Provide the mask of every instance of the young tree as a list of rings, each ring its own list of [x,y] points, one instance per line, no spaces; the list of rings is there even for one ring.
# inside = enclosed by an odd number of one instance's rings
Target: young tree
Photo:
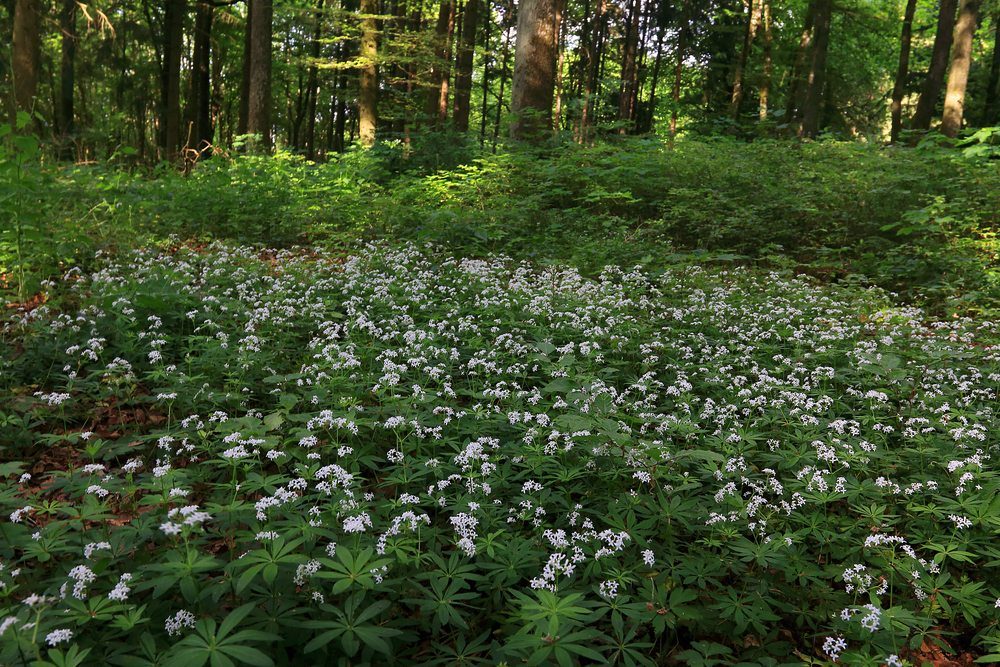
[[[515,59],[511,98],[511,111],[514,118],[510,128],[511,138],[537,143],[543,140],[552,128],[552,106],[554,91],[557,42],[556,9],[556,0],[522,0],[518,9],[517,35],[515,46]]]
[[[41,21],[41,8],[39,0],[15,0],[13,21],[12,52],[13,98],[14,104],[13,111],[31,112],[34,107],[40,73],[41,41],[40,27]]]
[[[767,120],[770,88],[773,71],[772,48],[773,40],[771,6],[770,0],[761,0],[762,8],[763,50],[763,73],[759,93],[758,117],[761,122]]]
[[[271,108],[272,70],[271,44],[273,25],[273,9],[272,0],[250,0],[250,52],[247,125],[247,133],[260,136],[261,146],[267,152],[272,146]]]
[[[965,96],[972,56],[972,45],[977,25],[979,8],[981,0],[963,0],[956,25],[953,49],[947,84],[941,130],[946,136],[953,137],[957,135],[962,125]]]
[[[77,36],[76,32],[77,0],[63,0],[59,18],[61,45],[59,104],[56,120],[64,158],[71,158],[72,152],[69,142],[74,130],[74,92],[76,49]]]
[[[891,119],[890,142],[895,143],[898,139],[902,124],[902,102],[905,90],[906,81],[909,73],[909,62],[911,46],[912,25],[916,7],[916,0],[907,0],[904,15],[900,40],[900,50],[899,61],[891,101]]]
[[[471,104],[472,80],[474,60],[474,55],[479,18],[479,0],[467,0],[463,12],[462,36],[456,66],[454,106],[453,115],[455,129],[463,132],[468,130]]]
[[[359,70],[359,90],[358,103],[359,137],[363,147],[371,147],[375,144],[377,115],[377,37],[376,14],[378,9],[377,0],[361,0],[360,7],[361,15],[361,39],[359,56],[361,64]]]
[[[944,80],[945,73],[948,65],[948,59],[953,37],[957,0],[941,0],[940,5],[936,33],[932,53],[931,61],[911,124],[914,129],[923,130],[928,130],[934,113]]]
[[[1000,122],[1000,89],[1000,44],[1000,8],[993,14],[994,44],[990,69],[987,84],[983,122],[984,125],[993,125]]]

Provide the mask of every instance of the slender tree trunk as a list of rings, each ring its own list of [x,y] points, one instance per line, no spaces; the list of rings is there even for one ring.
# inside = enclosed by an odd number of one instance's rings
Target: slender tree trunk
[[[450,74],[451,56],[451,43],[456,7],[456,0],[441,0],[435,31],[435,59],[431,71],[431,86],[428,91],[426,102],[426,112],[429,122],[432,126],[441,126],[445,121],[447,117],[448,83]]]
[[[558,132],[561,128],[563,101],[563,76],[565,45],[565,33],[566,27],[564,19],[566,0],[556,0],[556,24],[555,31],[557,38],[557,55],[555,67],[554,96],[553,123],[553,129]]]
[[[377,30],[375,16],[378,10],[377,0],[361,0],[360,10],[362,15],[360,53],[358,110],[359,114],[359,135],[362,146],[367,148],[374,145],[376,133],[377,105]]]
[[[794,61],[791,69],[790,82],[785,117],[788,123],[793,123],[801,118],[801,112],[804,105],[805,77],[806,60],[811,52],[813,37],[813,29],[815,21],[815,2],[810,2],[807,10]]]
[[[194,125],[192,137],[195,149],[202,150],[213,143],[214,135],[212,112],[211,40],[214,14],[214,5],[200,0],[196,3],[194,46],[192,65],[192,88],[191,115]]]
[[[758,116],[760,121],[767,121],[770,90],[773,73],[772,46],[773,39],[772,30],[771,0],[761,0],[762,7],[763,47],[763,76],[761,81],[759,93]]]
[[[606,0],[596,0],[597,4],[595,15],[584,23],[583,37],[581,41],[580,66],[580,80],[582,105],[577,134],[577,141],[581,144],[585,143],[587,139],[596,80],[597,72],[595,65],[598,58],[595,57],[600,37],[599,32],[606,6]],[[586,6],[586,13],[589,14],[590,4],[588,0]]]
[[[186,0],[166,0],[164,18],[163,51],[163,60],[161,74],[160,142],[161,158],[170,161],[176,158],[181,139],[181,89],[180,80],[184,19],[186,11]]]
[[[485,145],[488,109],[488,97],[491,78],[491,66],[492,58],[490,50],[490,41],[492,21],[492,11],[490,0],[485,0],[486,3],[483,15],[483,55],[482,99],[479,138],[480,148]]]
[[[622,124],[619,130],[619,134],[626,134],[628,130],[627,124],[633,120],[631,104],[633,97],[634,89],[637,84],[637,53],[641,7],[639,0],[631,0],[626,25],[626,32],[623,47],[622,72],[622,82],[619,93],[619,100],[618,119]]]
[[[307,124],[306,145],[307,157],[311,160],[315,158],[315,131],[319,88],[318,71],[318,63],[321,52],[321,46],[324,0],[317,0],[317,5],[315,15],[316,22],[311,43],[311,54],[312,60],[309,67],[308,82]]]
[[[738,118],[744,94],[744,73],[762,16],[762,2],[758,0],[748,0],[749,4],[747,21],[742,46],[734,67],[733,86],[730,104],[730,116],[734,119]]]
[[[260,149],[269,152],[273,145],[271,116],[272,94],[272,51],[273,7],[272,0],[250,0],[251,23],[250,66],[250,77],[247,132],[260,137]]]
[[[455,129],[464,132],[468,130],[471,105],[472,85],[472,78],[477,28],[478,30],[480,4],[479,0],[467,0],[463,12],[462,38],[456,66],[454,107],[453,116]]]
[[[508,78],[510,50],[510,35],[513,24],[509,16],[504,18],[507,23],[504,35],[504,42],[502,48],[502,59],[500,73],[500,86],[495,110],[494,127],[492,142],[492,152],[496,152],[500,132],[502,113],[502,109],[505,98],[505,86]]]
[[[994,38],[994,45],[990,70],[985,98],[985,103],[983,124],[988,126],[1000,123],[1000,95],[1000,70],[1000,10],[993,14]]]
[[[832,0],[815,0],[816,6],[812,58],[807,83],[805,103],[800,131],[800,136],[807,137],[815,137],[818,133],[820,128],[826,82],[826,63],[829,47],[832,7]]]
[[[13,76],[14,104],[12,111],[33,112],[40,73],[41,41],[40,27],[42,9],[38,0],[16,0],[13,18],[12,53],[12,72]]]
[[[972,59],[972,45],[977,26],[979,9],[981,0],[963,0],[956,25],[953,49],[947,84],[941,130],[946,136],[955,137],[961,129],[964,111],[965,96]]]
[[[248,134],[249,99],[250,93],[251,65],[251,43],[253,14],[248,7],[253,0],[247,0],[248,8],[244,26],[243,41],[242,78],[241,82],[239,115],[237,129],[237,135],[242,136]]]
[[[906,83],[909,73],[909,63],[912,33],[912,25],[916,7],[916,0],[907,0],[900,39],[900,56],[891,101],[891,120],[890,143],[895,143],[898,139],[902,126],[902,101],[904,96]]]
[[[59,101],[57,118],[63,159],[72,159],[73,151],[70,143],[74,132],[74,97],[76,46],[77,35],[76,28],[77,4],[76,0],[63,0],[60,15],[61,50]]]
[[[688,20],[688,9],[687,0],[682,3],[681,19],[676,46],[674,77],[671,98],[672,103],[669,130],[669,135],[672,141],[676,134],[680,103],[680,98],[683,70],[683,63],[687,49],[687,38],[689,30]]]
[[[654,127],[656,107],[656,96],[662,63],[663,49],[663,44],[665,33],[665,27],[662,25],[657,28],[656,51],[651,79],[648,107],[641,130],[646,133],[651,132]]]
[[[557,49],[556,0],[521,0],[518,15],[517,35],[515,47],[515,61],[512,87],[511,112],[514,117],[511,127],[511,139],[537,142],[543,141],[552,129],[552,107],[554,90],[556,54]]]
[[[930,66],[922,89],[912,121],[912,128],[919,130],[928,130],[939,98],[948,64],[949,53],[953,39],[956,9],[958,0],[941,0],[935,38]]]

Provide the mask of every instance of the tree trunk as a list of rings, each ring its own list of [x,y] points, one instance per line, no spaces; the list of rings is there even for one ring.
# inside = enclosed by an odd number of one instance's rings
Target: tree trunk
[[[669,135],[672,142],[677,130],[683,69],[683,62],[687,48],[687,38],[689,30],[688,21],[688,9],[687,0],[682,3],[681,22],[678,32],[676,47],[674,75],[671,98],[672,104],[669,131]]]
[[[950,137],[955,137],[961,128],[963,119],[965,96],[972,57],[972,44],[977,26],[979,9],[981,0],[963,0],[956,25],[952,55],[948,78],[941,129],[942,133]]]
[[[435,31],[435,59],[431,69],[430,78],[431,82],[427,95],[425,109],[428,120],[431,125],[437,127],[442,125],[447,117],[448,83],[450,74],[451,56],[451,41],[454,28],[454,22],[456,6],[456,0],[441,0]]]
[[[160,134],[159,146],[161,151],[161,158],[171,161],[176,158],[181,139],[181,111],[180,78],[183,37],[184,18],[186,11],[186,0],[166,0],[165,5],[163,35],[163,61],[161,69]]]
[[[909,63],[912,33],[912,25],[916,7],[916,0],[907,0],[903,21],[900,42],[900,51],[899,62],[891,100],[891,120],[890,143],[895,143],[898,139],[902,124],[902,101],[904,96],[906,83],[909,72]]]
[[[249,104],[251,69],[251,48],[252,22],[253,16],[248,7],[244,28],[243,42],[242,78],[241,83],[239,116],[236,134],[242,136],[247,134],[249,109]],[[249,6],[252,0],[246,0]]]
[[[563,104],[563,76],[566,33],[565,12],[566,0],[556,0],[556,23],[555,30],[557,37],[557,55],[555,69],[553,121],[553,129],[558,132],[561,128]]]
[[[193,123],[192,141],[196,150],[203,150],[212,144],[214,139],[214,131],[212,115],[212,101],[211,42],[214,14],[214,6],[208,2],[198,0],[195,9],[195,28],[192,67],[192,99],[190,103],[192,111],[190,115]]]
[[[752,46],[761,20],[762,12],[762,4],[760,0],[749,0],[748,15],[742,46],[734,67],[733,86],[730,104],[730,116],[734,119],[738,118],[744,94],[744,73]]]
[[[994,45],[991,66],[987,84],[983,124],[987,126],[997,124],[1000,120],[1000,90],[997,89],[1000,85],[1000,9],[993,15],[994,35]]]
[[[773,41],[771,7],[770,0],[761,0],[762,7],[763,47],[763,76],[760,86],[759,95],[758,116],[760,121],[767,121],[770,87],[773,74],[772,45]]]
[[[804,92],[807,88],[804,84],[804,74],[807,58],[811,51],[815,18],[815,2],[810,2],[807,10],[794,61],[791,70],[790,83],[786,108],[785,118],[788,123],[793,123],[801,117],[801,111],[804,105]]]
[[[272,0],[250,0],[251,27],[250,36],[250,72],[247,133],[259,136],[260,148],[266,152],[272,148],[271,106],[272,100],[272,52],[273,10]]]
[[[637,51],[639,35],[639,27],[641,7],[639,0],[630,0],[625,38],[623,48],[622,71],[622,82],[619,93],[619,100],[618,119],[622,124],[619,129],[619,134],[626,134],[628,130],[627,126],[633,119],[632,101],[634,97],[634,90],[637,84]]]
[[[585,40],[581,55],[582,105],[577,139],[580,144],[586,143],[588,136],[588,128],[592,121],[592,112],[598,72],[598,63],[600,59],[601,35],[607,0],[596,0],[597,4],[595,15],[592,19],[592,25],[585,25],[584,36]]]
[[[318,63],[321,53],[321,46],[324,0],[317,0],[317,5],[315,15],[316,22],[311,43],[311,54],[312,60],[310,64],[308,78],[307,123],[306,142],[306,149],[307,157],[311,160],[315,158],[315,131],[317,111],[317,103],[319,90],[318,69]]]
[[[471,104],[472,78],[476,37],[479,21],[480,0],[467,0],[465,6],[463,14],[462,39],[459,50],[456,68],[454,109],[453,114],[455,130],[464,132],[468,130]]]
[[[807,137],[814,137],[819,133],[826,81],[826,64],[829,47],[832,7],[832,0],[814,0],[816,6],[815,13],[813,44],[810,68],[807,80],[807,87],[800,131],[800,136]]]
[[[72,159],[72,148],[70,144],[74,130],[74,96],[76,45],[77,35],[76,30],[77,0],[63,0],[60,15],[61,50],[59,102],[57,117],[62,155],[63,159]]]
[[[928,130],[939,98],[948,64],[949,52],[952,44],[956,10],[958,0],[941,0],[936,33],[932,54],[931,62],[912,121],[912,128],[920,130]]]
[[[508,78],[510,50],[510,35],[513,24],[509,16],[504,18],[507,23],[504,34],[504,40],[502,48],[502,59],[500,73],[500,85],[494,117],[494,126],[492,142],[492,151],[496,153],[500,130],[502,113],[502,108],[505,98],[505,86]]]
[[[556,0],[522,0],[519,8],[511,104],[512,120],[511,131],[512,139],[538,143],[544,140],[551,130],[557,44],[556,11]]]
[[[13,112],[33,112],[40,73],[41,40],[40,29],[42,7],[37,0],[17,0],[14,8],[12,46],[12,64],[14,103]]]
[[[651,79],[648,107],[641,129],[643,133],[653,132],[656,107],[656,96],[662,63],[663,49],[663,44],[665,33],[665,26],[661,25],[657,28],[656,51]]]
[[[371,147],[375,144],[377,109],[377,71],[376,67],[377,53],[376,14],[378,10],[377,0],[361,0],[360,10],[362,15],[361,26],[360,60],[358,108],[359,114],[359,135],[362,146]]]
[[[491,69],[490,36],[492,21],[492,11],[490,0],[485,0],[486,4],[483,16],[483,51],[484,55],[483,62],[482,93],[482,100],[479,138],[480,148],[485,145],[488,109],[488,98],[490,82]]]

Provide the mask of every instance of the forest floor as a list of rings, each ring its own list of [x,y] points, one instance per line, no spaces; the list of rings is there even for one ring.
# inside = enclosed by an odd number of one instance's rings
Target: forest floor
[[[392,156],[347,155],[337,164],[313,165],[289,156],[210,162],[184,178],[167,173],[153,179],[103,167],[28,174],[19,265],[11,238],[0,233],[0,266],[8,284],[0,329],[0,664],[378,664],[609,663],[632,665],[963,665],[1000,660],[1000,483],[995,464],[1000,357],[995,227],[1000,173],[950,154],[878,151],[849,144],[689,142],[669,151],[656,143],[480,157],[445,169],[400,171]]]

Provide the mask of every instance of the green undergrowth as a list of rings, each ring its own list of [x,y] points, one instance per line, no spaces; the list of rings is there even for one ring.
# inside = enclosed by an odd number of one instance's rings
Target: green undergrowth
[[[807,142],[694,138],[679,140],[673,148],[658,140],[633,139],[583,148],[570,143],[537,151],[503,150],[495,155],[464,144],[424,139],[426,146],[384,145],[373,151],[348,153],[320,165],[284,153],[273,157],[219,156],[198,165],[187,176],[165,168],[152,173],[132,172],[114,164],[34,169],[4,187],[18,189],[19,218],[30,227],[25,262],[31,294],[41,280],[78,263],[85,268],[95,252],[160,242],[171,236],[284,246],[301,243],[342,248],[370,238],[430,241],[471,257],[498,251],[540,262],[565,261],[594,276],[607,263],[651,269],[712,260],[786,268],[834,281],[871,282],[942,314],[994,311],[998,304],[996,227],[1000,221],[1000,161],[974,156],[929,142],[915,148],[883,147],[833,141]],[[12,231],[0,232],[0,271],[12,285],[16,260]],[[14,164],[9,151],[3,164]]]

